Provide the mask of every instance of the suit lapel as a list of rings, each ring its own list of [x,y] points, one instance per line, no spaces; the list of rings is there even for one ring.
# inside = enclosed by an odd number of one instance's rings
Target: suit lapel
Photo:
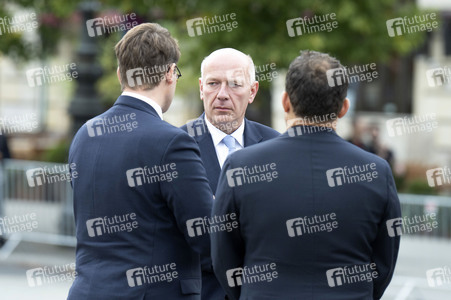
[[[263,136],[259,133],[253,124],[246,119],[244,119],[245,121],[245,127],[243,135],[244,135],[244,147],[247,147],[258,143],[262,141],[263,140]]]
[[[195,139],[198,144],[201,151],[201,158],[204,164],[212,191],[215,193],[217,188],[219,177],[221,170],[217,157],[215,148],[213,144],[212,137],[205,124],[205,134],[195,136]],[[244,148],[258,143],[262,141],[263,137],[258,131],[252,123],[245,119],[244,140]],[[204,113],[198,119],[204,122]]]
[[[195,137],[196,141],[198,144],[201,151],[201,158],[204,164],[211,189],[215,194],[221,170],[217,157],[215,148],[212,139],[211,135],[206,125],[205,126],[205,133],[201,135]],[[204,113],[197,119],[201,119],[204,123]]]

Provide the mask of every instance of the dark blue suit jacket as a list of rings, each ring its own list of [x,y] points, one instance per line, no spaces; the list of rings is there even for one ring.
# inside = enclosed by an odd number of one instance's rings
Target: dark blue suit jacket
[[[181,127],[184,130],[195,139],[199,146],[201,153],[201,157],[206,170],[212,192],[215,193],[221,169],[217,157],[215,148],[212,139],[205,122],[205,114],[202,114],[200,117],[193,121],[192,121]],[[245,127],[243,135],[244,143],[244,148],[276,137],[280,135],[280,133],[271,128],[261,124],[245,119]],[[202,274],[202,299],[213,300],[223,300],[225,294],[214,274],[210,271],[204,271]],[[204,258],[207,261],[211,258]]]
[[[190,219],[207,216],[211,213],[212,195],[200,157],[198,146],[188,134],[162,120],[151,106],[141,100],[126,96],[120,96],[113,107],[101,115],[87,122],[77,133],[72,143],[69,156],[69,163],[75,163],[78,176],[73,181],[77,244],[76,269],[78,276],[70,290],[68,299],[74,300],[87,299],[97,300],[102,299],[200,299],[201,287],[200,255],[207,257],[210,253],[209,235],[191,237],[186,226]]]
[[[231,154],[223,166],[213,207],[213,217],[235,213],[240,227],[230,232],[222,231],[212,235],[212,257],[215,274],[231,299],[307,299],[348,300],[379,299],[390,282],[396,262],[400,240],[398,236],[390,237],[394,219],[400,217],[400,205],[391,171],[386,161],[343,140],[332,130],[326,131],[310,126],[297,126],[290,131],[277,138]]]

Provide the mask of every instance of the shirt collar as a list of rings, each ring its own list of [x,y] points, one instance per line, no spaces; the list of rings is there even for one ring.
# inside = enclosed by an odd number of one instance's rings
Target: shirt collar
[[[217,128],[212,124],[209,122],[206,116],[204,116],[207,127],[212,137],[213,142],[214,146],[217,146],[223,139],[227,134]],[[244,148],[244,140],[243,135],[244,133],[245,121],[243,120],[242,124],[241,124],[237,130],[236,130],[231,134],[230,135],[235,138],[242,148]]]
[[[153,107],[161,119],[163,120],[163,115],[161,107],[153,100],[149,98],[137,93],[124,91],[123,93],[122,91],[122,95],[127,96],[133,97],[143,101]]]

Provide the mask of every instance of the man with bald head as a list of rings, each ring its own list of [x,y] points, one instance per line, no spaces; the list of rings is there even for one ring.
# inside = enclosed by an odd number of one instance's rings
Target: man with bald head
[[[229,48],[217,49],[204,59],[201,65],[201,79],[199,77],[200,97],[204,105],[204,113],[198,118],[184,125],[182,129],[188,132],[197,142],[201,152],[201,158],[205,167],[211,190],[215,193],[221,169],[228,155],[233,152],[252,145],[271,139],[280,135],[278,132],[266,126],[246,119],[245,114],[248,105],[253,102],[260,84],[255,80],[255,68],[251,57],[235,49]],[[202,270],[202,299],[213,300],[224,299],[225,293],[211,270]]]

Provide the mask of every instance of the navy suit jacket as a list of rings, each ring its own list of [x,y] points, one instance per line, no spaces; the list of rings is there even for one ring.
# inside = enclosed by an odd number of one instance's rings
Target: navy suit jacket
[[[386,161],[345,141],[333,131],[310,126],[296,126],[278,138],[235,152],[228,157],[221,172],[212,215],[219,216],[235,214],[240,226],[230,232],[224,231],[211,235],[213,265],[217,277],[231,299],[306,299],[350,300],[379,299],[391,280],[397,257],[400,239],[393,231],[395,227],[394,219],[401,217],[398,197],[390,168]]]
[[[221,169],[217,157],[216,152],[211,135],[205,122],[205,115],[204,113],[198,118],[180,127],[196,140],[201,152],[201,158],[205,167],[211,190],[215,193]],[[244,143],[244,148],[276,137],[280,135],[280,133],[270,127],[245,119],[244,118],[245,126],[243,135]]]
[[[221,169],[217,157],[216,152],[211,135],[205,122],[205,115],[204,113],[198,118],[180,127],[195,139],[199,146],[201,153],[201,158],[205,167],[211,190],[215,193]],[[243,132],[244,147],[246,147],[271,139],[280,135],[280,133],[269,127],[255,122],[244,119],[245,123],[244,134]],[[212,271],[204,268],[204,272],[202,274],[202,299],[213,300],[223,300],[225,293]],[[204,266],[206,263],[212,259],[209,256],[201,259]]]
[[[212,196],[197,144],[188,134],[162,120],[151,106],[141,100],[121,95],[111,109],[84,124],[73,139],[69,155],[69,164],[75,164],[77,175],[73,182],[77,245],[76,258],[77,277],[70,290],[68,299],[74,300],[85,299],[200,299],[201,287],[200,255],[210,256],[210,241],[208,235],[196,236],[188,231],[187,222],[191,219],[207,216],[211,213]]]

